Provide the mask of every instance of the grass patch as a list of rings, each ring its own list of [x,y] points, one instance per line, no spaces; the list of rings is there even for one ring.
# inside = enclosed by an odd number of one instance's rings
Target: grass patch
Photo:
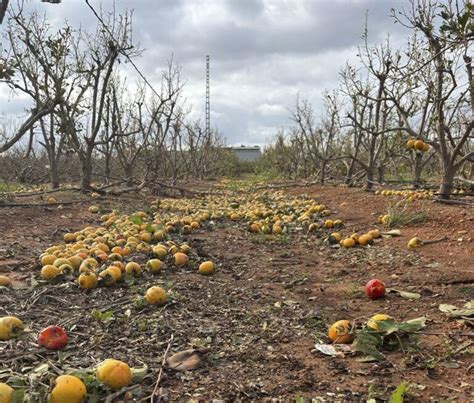
[[[467,286],[463,286],[456,289],[456,291],[457,293],[465,295],[469,295],[474,296],[474,287]]]
[[[428,219],[428,214],[425,212],[417,212],[409,211],[406,203],[397,203],[388,207],[387,214],[388,218],[384,223],[389,227],[401,226],[406,225],[411,225],[419,223],[424,222]]]
[[[258,233],[260,234],[252,234],[250,237],[250,242],[254,243],[255,244],[263,244],[267,243],[278,244],[288,244],[289,242],[289,237],[285,235],[263,234]]]
[[[360,285],[361,284],[349,283],[346,292],[349,298],[357,298],[364,297],[364,292]]]

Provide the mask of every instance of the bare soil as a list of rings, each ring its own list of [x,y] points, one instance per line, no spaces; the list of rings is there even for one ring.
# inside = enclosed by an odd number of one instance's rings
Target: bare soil
[[[211,228],[203,228],[184,237],[194,249],[193,262],[211,257],[219,264],[215,276],[204,277],[197,274],[193,265],[180,269],[167,267],[159,277],[145,277],[126,287],[100,288],[84,294],[71,282],[53,284],[36,283],[39,271],[38,255],[49,245],[61,242],[63,233],[99,224],[98,215],[88,213],[87,208],[98,201],[87,201],[61,207],[0,208],[0,274],[7,274],[15,280],[16,289],[0,290],[0,315],[20,316],[32,332],[16,340],[0,343],[0,382],[13,374],[28,374],[42,362],[48,365],[45,384],[57,374],[80,368],[90,368],[106,358],[123,359],[134,367],[149,366],[149,374],[132,393],[141,398],[151,394],[164,352],[172,334],[171,354],[193,347],[208,347],[200,368],[182,373],[165,368],[160,386],[170,399],[267,399],[322,398],[328,400],[360,401],[369,398],[387,399],[396,386],[405,380],[411,384],[409,401],[429,401],[450,398],[460,401],[474,400],[474,346],[460,348],[474,340],[474,329],[467,324],[460,324],[439,311],[438,305],[446,302],[460,307],[474,298],[474,214],[473,208],[443,205],[425,200],[413,202],[410,209],[427,211],[428,219],[421,224],[401,227],[402,236],[385,238],[368,248],[336,249],[320,243],[316,237],[297,232],[283,237],[250,234],[243,223],[217,223]],[[326,333],[329,325],[339,319],[362,321],[381,311],[402,321],[426,315],[429,324],[419,337],[417,349],[385,353],[386,361],[360,363],[354,356],[328,357],[313,349],[315,342],[327,342]],[[312,186],[285,189],[291,195],[307,195],[327,205],[345,224],[345,232],[382,228],[376,219],[396,200],[344,187]],[[64,352],[47,352],[35,346],[36,333],[45,326],[58,323],[68,330],[71,340]],[[419,300],[404,299],[394,293],[375,301],[366,298],[361,287],[372,278],[380,278],[389,287],[422,294]],[[172,301],[164,308],[157,309],[139,304],[136,298],[151,284],[160,284],[172,291]],[[146,199],[128,197],[98,202],[106,207],[132,210],[146,205]],[[406,242],[415,235],[426,240],[447,236],[447,241],[406,250]],[[113,317],[104,321],[90,316],[93,309],[113,312]]]

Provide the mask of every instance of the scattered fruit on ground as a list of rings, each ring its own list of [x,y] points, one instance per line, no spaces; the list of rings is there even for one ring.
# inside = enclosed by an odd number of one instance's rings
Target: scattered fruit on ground
[[[154,274],[162,272],[161,271],[163,266],[163,262],[161,260],[157,259],[152,259],[148,261],[146,265],[146,269],[151,273],[155,273]]]
[[[40,261],[43,266],[48,265],[52,265],[56,259],[56,256],[51,254],[45,254],[41,256]]]
[[[107,359],[97,366],[97,379],[104,384],[109,387],[113,389],[119,389],[126,386],[130,385],[132,378],[132,373],[130,367],[124,362],[119,360],[113,359]]]
[[[166,303],[168,298],[166,293],[164,289],[158,286],[152,286],[146,291],[145,298],[148,304],[160,306],[164,306]]]
[[[72,375],[62,375],[57,377],[54,383],[55,383],[49,397],[49,403],[81,403],[85,402],[87,394],[87,390],[85,385],[80,378]]]
[[[77,280],[80,287],[84,289],[91,289],[96,288],[98,283],[98,279],[96,274],[92,272],[85,272],[80,274]]]
[[[371,299],[377,299],[382,298],[385,294],[385,285],[381,280],[377,279],[371,279],[365,286],[365,292],[367,296]]]
[[[368,233],[367,233],[358,237],[357,241],[359,245],[364,246],[371,244],[373,241],[372,236]]]
[[[137,263],[135,262],[130,262],[125,265],[125,272],[128,274],[136,276],[140,275],[142,272],[141,266]]]
[[[178,252],[174,254],[174,262],[176,266],[181,266],[187,264],[189,260],[188,256],[184,253],[180,252]]]
[[[386,197],[400,197],[408,201],[422,200],[431,199],[435,196],[435,192],[428,190],[390,190],[387,189],[383,190],[377,190],[374,194],[379,195]],[[380,222],[380,217],[379,220]]]
[[[408,249],[413,249],[418,247],[422,245],[422,240],[416,237],[413,237],[408,241],[407,246]]]
[[[76,235],[73,233],[67,233],[63,235],[64,242],[74,242],[76,239]]]
[[[12,400],[13,388],[11,388],[8,384],[0,382],[0,403],[11,403]]]
[[[381,234],[379,230],[377,229],[373,229],[375,230],[371,230],[367,233],[373,238],[371,239],[376,239],[381,237]]]
[[[119,266],[114,265],[110,265],[106,270],[108,274],[112,276],[115,282],[119,282],[122,277],[122,271]]]
[[[213,273],[214,271],[214,263],[211,261],[205,261],[199,265],[198,272],[201,274],[205,275],[209,275]]]
[[[339,320],[330,326],[328,333],[328,337],[333,343],[338,344],[345,344],[349,343],[353,340],[354,336],[351,332],[352,328],[351,322],[347,320]]]
[[[67,333],[64,329],[59,326],[55,325],[51,325],[40,331],[38,338],[38,344],[43,347],[50,350],[59,350],[63,348],[67,345],[68,339]]]
[[[0,275],[0,286],[7,286],[11,285],[11,281],[9,277],[2,275]]]
[[[99,212],[99,208],[100,207],[96,206],[92,205],[94,206],[90,206],[88,210],[90,213],[94,213],[94,214]]]
[[[346,248],[351,248],[355,246],[356,244],[356,240],[352,237],[348,238],[347,238],[340,241],[341,246],[345,247]]]
[[[367,327],[373,330],[378,331],[379,329],[379,322],[381,322],[389,320],[393,320],[394,319],[390,316],[386,314],[375,314],[367,323]]]
[[[60,268],[54,265],[47,265],[42,267],[41,272],[41,278],[45,280],[50,280],[58,276],[61,272]]]
[[[12,316],[6,316],[4,317],[0,317],[0,340],[3,341],[9,340],[18,336],[21,335],[24,329],[24,326],[21,320],[16,317]]]
[[[330,234],[328,238],[328,242],[331,244],[335,244],[339,243],[342,239],[342,234],[339,232],[334,232]]]

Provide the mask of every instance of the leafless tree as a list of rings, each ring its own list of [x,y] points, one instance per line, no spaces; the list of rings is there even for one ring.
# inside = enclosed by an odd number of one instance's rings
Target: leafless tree
[[[337,158],[335,145],[340,129],[339,113],[340,105],[336,92],[331,93],[327,92],[323,96],[324,104],[324,111],[325,115],[317,122],[314,116],[312,107],[308,101],[298,97],[295,110],[292,114],[292,120],[296,123],[304,144],[307,151],[307,156],[311,162],[319,170],[320,183],[324,184],[328,166],[330,162]]]
[[[474,88],[472,58],[470,47],[474,38],[472,23],[474,16],[474,9],[471,2],[443,2],[427,0],[412,0],[410,9],[392,13],[396,21],[411,30],[420,34],[421,47],[426,51],[413,55],[410,63],[403,71],[407,80],[419,75],[424,76],[429,98],[433,105],[432,120],[435,137],[429,144],[435,149],[439,156],[442,169],[442,181],[439,192],[441,199],[447,199],[452,192],[454,178],[457,172],[466,161],[473,162],[474,152],[470,149],[472,145],[474,125]],[[455,120],[458,124],[454,125]]]
[[[133,46],[130,39],[132,21],[128,12],[120,15],[110,14],[101,18],[105,25],[99,25],[94,35],[81,33],[81,40],[73,52],[75,63],[75,69],[74,76],[78,78],[75,90],[70,92],[60,106],[59,111],[62,127],[71,140],[71,144],[77,154],[81,164],[81,189],[90,191],[91,187],[93,169],[93,154],[97,147],[112,140],[115,136],[127,136],[131,133],[110,132],[111,137],[100,139],[101,129],[104,121],[103,116],[106,104],[106,98],[113,73],[123,54],[127,58],[140,54],[140,50]]]
[[[20,10],[9,19],[9,24],[3,38],[9,43],[8,51],[5,56],[0,62],[0,82],[9,87],[15,95],[24,94],[28,96],[32,104],[29,115],[12,136],[4,140],[0,146],[0,152],[4,152],[11,148],[26,135],[34,133],[33,128],[39,121],[52,113],[62,101],[64,88],[62,84],[66,79],[69,67],[66,58],[72,40],[70,27],[66,27],[55,33],[51,33],[51,28],[45,20],[34,13],[26,20]],[[29,143],[32,144],[31,137]]]

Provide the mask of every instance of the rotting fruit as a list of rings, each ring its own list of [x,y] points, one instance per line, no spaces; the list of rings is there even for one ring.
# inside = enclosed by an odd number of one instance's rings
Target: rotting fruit
[[[132,373],[130,367],[124,362],[119,360],[113,359],[107,359],[98,366],[97,371],[97,377],[99,381],[113,389],[119,389],[123,387],[127,386],[131,383],[132,379]]]
[[[366,284],[365,288],[365,292],[367,296],[371,299],[377,299],[382,298],[385,294],[385,285],[381,280],[377,279],[372,279]]]
[[[161,260],[157,259],[151,259],[147,262],[146,267],[146,269],[151,273],[156,274],[160,272],[162,272],[161,271],[163,264]]]
[[[11,280],[6,276],[0,275],[0,286],[9,286],[11,284]]]
[[[345,344],[350,343],[353,339],[353,334],[351,334],[352,325],[351,325],[350,321],[346,320],[340,320],[331,325],[328,331],[328,336],[331,341],[336,344]]]
[[[49,403],[81,403],[85,401],[87,394],[87,390],[85,385],[82,380],[75,376],[71,375],[62,375],[57,377],[55,381],[55,385],[49,396]]]
[[[0,340],[4,341],[9,340],[20,335],[24,331],[24,326],[21,320],[16,317],[12,316],[6,316],[0,318]]]
[[[161,306],[165,305],[167,301],[167,295],[164,289],[158,286],[152,286],[146,291],[145,298],[148,304],[154,305]]]
[[[394,319],[390,316],[386,314],[375,314],[367,323],[367,327],[375,331],[379,331],[379,322],[381,322],[389,320],[393,320]]]
[[[134,262],[130,262],[125,265],[125,271],[128,275],[129,274],[136,276],[140,275],[142,272],[141,266],[138,263]]]
[[[356,242],[353,238],[347,238],[340,241],[341,246],[345,247],[346,248],[351,248],[355,246]]]
[[[203,275],[209,275],[213,273],[214,271],[214,263],[211,261],[206,261],[202,263],[199,266],[198,272]]]
[[[176,266],[182,266],[186,264],[189,260],[188,256],[184,253],[180,252],[178,252],[174,254],[174,261]]]
[[[61,274],[61,271],[57,266],[53,265],[47,265],[42,267],[41,272],[41,278],[45,280],[50,280],[56,277],[60,274]]]
[[[418,247],[422,245],[422,241],[418,238],[416,237],[412,237],[407,244],[408,249],[413,249]]]
[[[92,289],[97,287],[98,281],[97,276],[95,273],[91,272],[85,272],[80,274],[77,280],[78,283],[81,288],[86,289]]]
[[[64,329],[59,326],[55,325],[51,325],[40,331],[38,338],[38,344],[41,346],[46,348],[50,350],[59,350],[63,348],[67,345],[68,339],[67,333]]]
[[[372,237],[369,233],[365,234],[364,234],[358,237],[357,241],[359,245],[364,246],[365,246],[372,243],[373,242]]]
[[[10,403],[12,400],[13,388],[12,388],[8,385],[5,383],[1,383],[0,381],[0,403]]]

